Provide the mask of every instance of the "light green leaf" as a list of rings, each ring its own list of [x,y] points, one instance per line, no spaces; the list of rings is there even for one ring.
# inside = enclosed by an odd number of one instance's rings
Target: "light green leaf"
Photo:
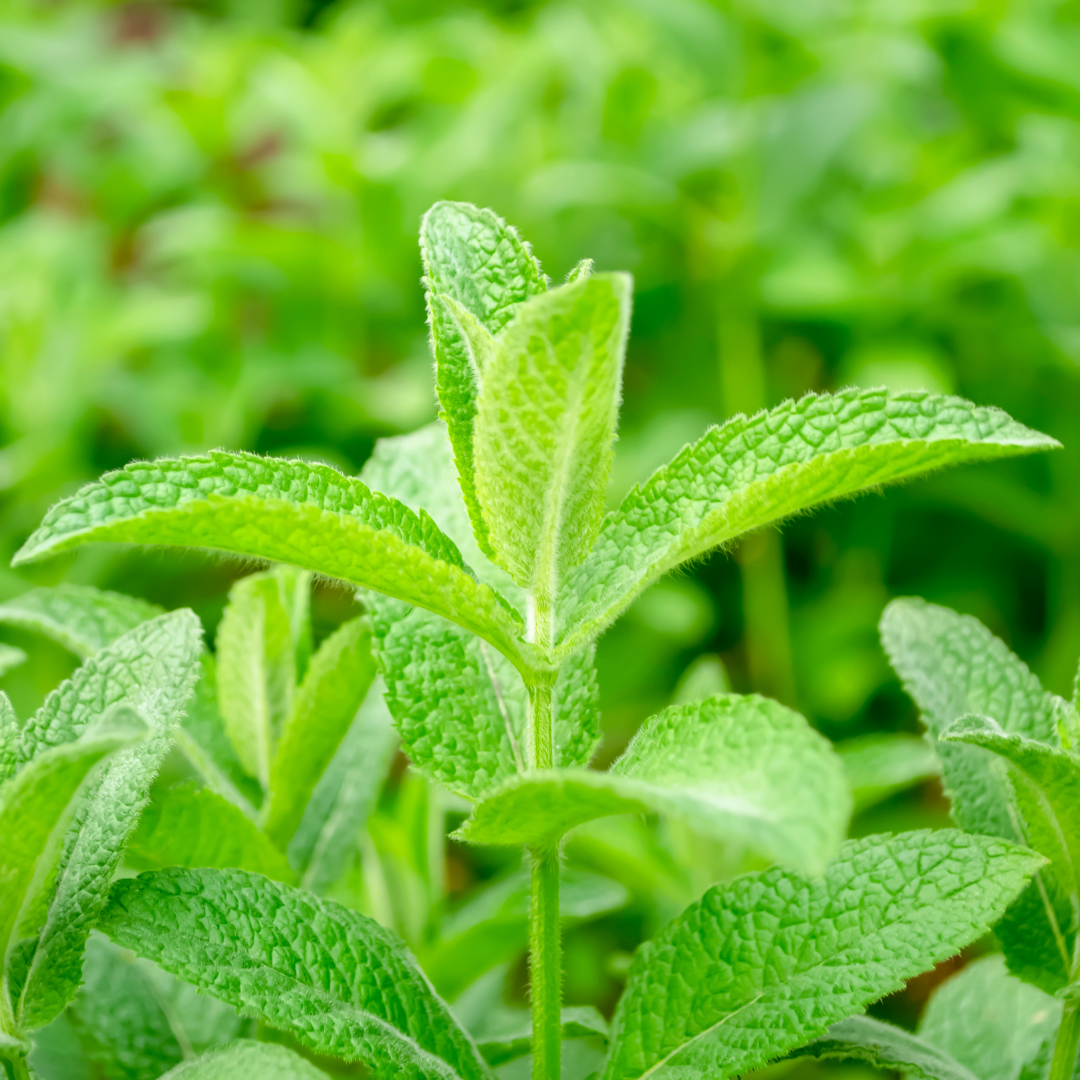
[[[107,887],[120,862],[124,844],[148,799],[149,788],[170,745],[170,736],[198,677],[202,629],[192,611],[179,610],[141,624],[92,657],[50,696],[23,730],[22,751],[27,760],[48,746],[75,740],[104,708],[124,706],[136,710],[152,728],[148,742],[120,751],[110,761],[93,788],[79,804],[55,875],[55,889],[50,889],[22,925],[31,933],[40,929],[18,1006],[17,1019],[26,1029],[42,1026],[54,1017],[78,988],[85,939],[105,898]]]
[[[818,873],[835,853],[844,834],[850,812],[850,800],[839,761],[824,738],[812,730],[802,717],[777,703],[757,696],[720,695],[702,702],[669,708],[647,721],[609,773],[570,769],[530,773],[510,782],[482,802],[456,835],[473,843],[551,846],[572,827],[608,814],[663,812],[684,819],[700,830],[723,839],[738,839],[784,863]]]
[[[216,637],[218,705],[228,736],[245,771],[258,779],[264,791],[269,791],[271,769],[276,743],[291,710],[296,678],[296,653],[289,610],[285,602],[284,580],[274,570],[242,578],[233,586]]]
[[[367,1063],[379,1077],[470,1079],[491,1076],[475,1046],[438,997],[399,939],[370,919],[336,904],[238,870],[190,870],[172,869],[117,882],[98,926],[114,941],[264,1022],[292,1033],[300,1042],[321,1053]]]
[[[14,775],[21,737],[21,725],[6,692],[0,691],[0,783],[4,782]]]
[[[519,674],[502,655],[475,636],[439,617],[378,594],[365,595],[375,630],[374,644],[387,687],[387,702],[401,733],[406,753],[426,774],[462,796],[474,799],[523,768],[527,695]],[[379,441],[362,475],[366,482],[417,510],[422,506],[470,558],[479,578],[520,601],[524,595],[502,570],[487,560],[475,545],[453,471],[448,444],[441,424],[434,424],[412,435]],[[592,649],[583,649],[562,666],[552,698],[556,763],[563,765],[587,764],[599,740],[599,706]]]
[[[160,1080],[325,1080],[326,1074],[298,1054],[281,1045],[248,1041],[239,1041],[229,1046],[209,1053],[194,1060],[183,1063],[162,1076]]]
[[[234,1009],[196,991],[155,966],[124,953],[102,936],[93,933],[88,941],[81,988],[66,1013],[94,1075],[114,1080],[154,1080],[184,1059],[231,1040],[239,1033],[241,1022]]]
[[[162,614],[163,608],[138,598],[85,586],[63,584],[56,586],[33,589],[1,604],[0,609],[0,623],[43,634],[83,659],[89,657],[141,623]]]
[[[0,677],[9,671],[25,662],[27,658],[26,653],[20,649],[0,642]]]
[[[869,1003],[902,987],[905,980],[939,963],[984,934],[1041,863],[1040,858],[997,839],[944,830],[849,841],[821,879],[807,880],[779,867],[714,887],[636,953],[612,1026],[612,1046],[602,1080],[665,1080],[694,1075],[725,1077],[746,1072],[825,1033],[832,1024],[864,1010]]]
[[[52,508],[13,561],[18,564],[35,561],[94,540],[203,547],[286,563],[391,595],[446,616],[489,641],[523,668],[536,661],[535,651],[520,640],[520,623],[499,595],[468,574],[455,547],[425,515],[419,515],[325,465],[265,458],[250,454],[214,452],[204,456],[134,464],[108,474]]]
[[[924,1080],[982,1080],[942,1050],[902,1029],[865,1016],[855,1016],[833,1025],[825,1035],[795,1051],[793,1056],[826,1059],[857,1060],[884,1072],[897,1072]],[[975,1023],[975,1018],[971,1017],[968,1022]]]
[[[286,611],[294,650],[296,679],[303,680],[313,648],[310,608],[312,573],[292,566],[279,564],[272,569],[278,580],[282,605]]]
[[[1058,700],[1044,690],[1030,670],[977,620],[914,598],[890,602],[881,619],[881,638],[891,663],[918,707],[942,766],[944,786],[955,822],[965,829],[1026,843],[1025,834],[1011,807],[1010,790],[1004,771],[993,767],[993,756],[981,747],[939,741],[940,734],[967,713],[992,717],[1004,730],[1055,746]],[[1012,968],[1051,991],[1068,982],[1068,969],[1062,964],[1060,938],[1074,919],[1069,896],[1053,874],[1039,873],[1039,878],[1018,901],[997,929]]]
[[[919,1025],[919,1037],[954,1058],[981,1080],[1033,1080],[1047,1073],[1062,1010],[1061,1002],[1007,972],[1002,956],[992,955],[975,960],[939,986],[931,996]]]
[[[484,372],[477,403],[474,440],[476,490],[493,553],[521,587],[535,590],[553,604],[559,577],[584,559],[599,531],[613,451],[632,292],[631,278],[624,274],[602,274],[556,289],[522,303],[501,335]]]
[[[843,764],[853,795],[856,813],[897,793],[940,774],[941,767],[931,746],[922,737],[904,733],[873,733],[844,740],[834,746]]]
[[[650,584],[670,570],[748,532],[814,506],[949,465],[1033,452],[1058,446],[1056,441],[1018,424],[998,409],[977,407],[959,399],[915,391],[894,394],[881,390],[847,389],[836,394],[810,395],[747,418],[740,415],[713,429],[626,496],[617,512],[608,515],[589,558],[567,577],[555,641],[565,651],[595,636]]]
[[[530,884],[527,872],[518,872],[491,883],[476,891],[462,904],[444,918],[440,926],[438,940],[422,952],[423,967],[441,994],[456,1001],[463,991],[491,969],[524,953],[527,945]],[[629,902],[629,894],[623,886],[606,877],[571,868],[563,868],[560,877],[560,918],[563,926],[572,926],[623,908]]]
[[[472,1031],[481,1053],[490,1066],[497,1067],[531,1053],[532,1027],[528,1010],[504,1007],[489,1013],[483,1027]],[[589,1038],[607,1040],[607,1025],[600,1013],[592,1007],[569,1007],[561,1009],[562,1040]]]
[[[423,217],[420,234],[420,247],[424,268],[429,320],[436,365],[436,386],[443,419],[447,425],[465,503],[480,546],[490,555],[486,530],[475,492],[473,454],[473,433],[481,363],[476,344],[486,335],[497,336],[511,319],[516,308],[529,297],[546,291],[547,281],[529,248],[513,229],[490,210],[481,210],[467,203],[436,202]]]
[[[322,895],[342,874],[349,854],[375,803],[384,781],[397,744],[397,737],[383,697],[381,682],[376,680],[328,766],[319,779],[288,847],[289,861],[300,876],[303,888]]]
[[[0,787],[0,835],[5,839],[0,847],[0,953],[5,981],[1,992],[6,996],[12,991],[7,981],[8,957],[25,903],[43,888],[58,854],[57,848],[72,816],[74,801],[92,769],[105,758],[147,737],[147,727],[129,709],[119,708],[100,723],[90,727],[80,739],[42,751],[34,760]],[[5,1010],[0,1005],[0,1018]]]
[[[156,794],[142,814],[126,848],[126,862],[137,870],[163,869],[172,866],[195,868],[241,868],[290,884],[294,883],[295,877],[285,858],[270,841],[237,807],[209,789],[185,783]]]
[[[286,845],[298,826],[315,786],[333,757],[365,698],[376,675],[375,661],[371,652],[371,632],[367,619],[357,618],[344,624],[324,641],[313,658],[303,682],[298,689],[273,761],[265,826],[268,835],[281,847]]]

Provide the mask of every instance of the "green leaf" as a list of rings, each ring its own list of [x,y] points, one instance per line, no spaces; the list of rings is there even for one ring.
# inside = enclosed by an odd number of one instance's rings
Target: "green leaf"
[[[834,746],[843,764],[852,793],[856,812],[863,810],[899,792],[940,774],[941,767],[931,746],[921,737],[904,733],[873,733],[844,740]]]
[[[376,676],[376,664],[371,652],[371,629],[366,619],[356,618],[342,625],[322,643],[295,695],[293,708],[286,722],[272,767],[266,827],[267,834],[281,847],[286,845],[298,826],[311,795],[353,721]]]
[[[520,639],[520,621],[496,592],[475,580],[465,569],[455,546],[432,522],[325,465],[265,458],[250,454],[215,452],[204,456],[136,463],[106,475],[54,506],[12,562],[22,565],[95,540],[202,547],[285,563],[391,595],[446,616],[485,638],[525,670],[536,660],[535,651]]]
[[[927,831],[848,842],[822,878],[809,880],[776,868],[714,887],[636,953],[612,1026],[612,1046],[602,1078],[609,1080],[705,1075],[721,1077],[741,1074],[821,1035],[834,1023],[864,1010],[869,1003],[904,986],[904,981],[946,959],[981,936],[1017,894],[1042,860],[998,839],[947,831]]]
[[[833,1025],[826,1034],[794,1052],[793,1056],[825,1059],[858,1060],[882,1072],[897,1072],[924,1080],[982,1080],[942,1050],[902,1029],[865,1016],[855,1016]],[[975,1017],[969,1017],[968,1022],[975,1023]]]
[[[274,570],[241,578],[233,587],[216,635],[218,705],[227,732],[243,768],[268,792],[276,743],[291,710],[296,677],[296,655],[290,613],[286,606],[282,579]]]
[[[4,958],[4,983],[2,993],[7,996],[11,989],[7,981],[7,958],[26,900],[43,887],[58,854],[56,849],[71,818],[75,800],[93,767],[105,758],[147,737],[147,727],[129,710],[120,707],[73,742],[44,750],[34,760],[0,787],[0,835],[5,839],[0,850],[0,957]],[[0,1019],[6,1009],[0,1005]]]
[[[90,722],[106,708],[122,706],[135,709],[152,728],[148,742],[116,753],[78,809],[56,871],[55,884],[23,926],[34,932],[40,930],[18,1006],[18,1021],[27,1029],[44,1025],[56,1015],[78,988],[85,939],[105,898],[108,884],[119,865],[124,844],[147,801],[150,786],[169,747],[170,737],[198,676],[202,629],[193,613],[182,609],[141,624],[89,659],[50,696],[23,730],[22,753],[28,760],[49,745],[59,745],[79,737]]]
[[[300,1042],[323,1054],[365,1062],[381,1077],[467,1079],[491,1076],[470,1037],[461,1029],[397,937],[368,918],[335,904],[239,870],[192,870],[172,869],[117,882],[98,926],[118,944],[158,963],[161,967],[272,1026],[291,1032]]]
[[[0,783],[4,782],[14,775],[17,760],[22,727],[8,696],[0,690]]]
[[[1025,835],[1011,807],[1011,793],[1004,770],[995,768],[993,756],[980,747],[940,741],[940,735],[964,714],[990,715],[1003,729],[1049,745],[1057,745],[1058,699],[1044,690],[1030,670],[977,620],[914,598],[890,602],[881,619],[881,639],[891,663],[917,705],[942,766],[944,789],[950,800],[952,817],[962,828],[1026,843]],[[1012,968],[1051,991],[1068,983],[1068,968],[1062,961],[1060,939],[1073,920],[1069,895],[1061,890],[1055,875],[1042,873],[997,928]]]
[[[281,1045],[248,1041],[239,1041],[229,1046],[209,1053],[194,1060],[183,1063],[162,1076],[160,1080],[325,1080],[326,1074],[298,1054]]]
[[[262,832],[234,805],[212,791],[189,783],[173,787],[156,794],[142,814],[126,848],[126,862],[137,870],[163,869],[172,866],[203,868],[241,868],[290,884],[294,883],[295,877],[285,858]]]
[[[850,800],[839,761],[824,738],[812,730],[800,715],[766,698],[728,694],[689,705],[671,707],[647,721],[609,774],[577,769],[527,773],[486,798],[455,836],[473,843],[551,846],[572,827],[608,814],[664,812],[685,819],[700,830],[723,839],[738,839],[779,861],[818,873],[839,848],[850,812]]]
[[[100,935],[93,933],[88,941],[81,988],[66,1013],[94,1075],[114,1080],[154,1080],[184,1059],[231,1040],[239,1033],[241,1022],[234,1010],[184,984],[150,963],[129,956]]]
[[[472,800],[523,768],[527,693],[519,674],[505,658],[474,635],[430,613],[377,594],[367,594],[364,602],[371,612],[375,634],[373,643],[387,687],[387,701],[411,760],[430,777]],[[379,441],[362,475],[367,483],[418,510],[422,506],[470,558],[479,578],[518,600],[524,598],[517,586],[476,548],[453,473],[448,444],[441,424],[434,424],[412,435]],[[562,665],[553,694],[553,718],[556,762],[562,765],[587,764],[599,741],[599,705],[592,649],[583,649]]]
[[[489,884],[473,893],[469,899],[442,920],[437,942],[422,952],[423,967],[439,991],[447,997],[456,1000],[463,990],[493,968],[522,954],[527,946],[530,887],[528,873],[518,872]],[[563,926],[573,926],[623,908],[630,901],[627,889],[609,878],[565,867],[560,874],[560,918]]]
[[[302,887],[322,895],[342,874],[349,856],[382,788],[397,742],[390,715],[385,705],[381,684],[377,681],[372,687],[332,759],[318,781],[288,847],[288,859],[300,876]]]
[[[64,584],[34,589],[0,604],[0,623],[43,634],[81,658],[88,658],[139,624],[162,614],[163,609],[146,601],[120,593],[105,591],[86,586]]]
[[[599,531],[612,459],[633,284],[626,274],[601,274],[553,290],[522,303],[496,343],[484,373],[477,402],[474,441],[476,490],[493,552],[516,582],[553,602],[559,577],[584,559]]]
[[[436,202],[423,217],[420,233],[420,247],[424,268],[428,310],[436,368],[436,386],[443,419],[447,425],[465,503],[480,546],[490,555],[484,522],[475,493],[473,454],[473,433],[481,363],[475,343],[486,335],[497,336],[511,319],[516,308],[529,297],[546,291],[547,281],[529,248],[513,229],[490,210],[481,210],[467,203]]]
[[[747,418],[740,415],[713,429],[626,496],[617,512],[608,515],[589,558],[566,578],[556,642],[565,651],[598,634],[650,584],[668,571],[748,532],[814,506],[950,465],[1056,448],[1056,441],[1018,424],[1001,411],[921,391],[890,393],[883,390],[847,389],[836,394],[810,395]]]
[[[27,658],[26,653],[20,649],[0,642],[0,677],[9,671],[25,662]]]
[[[919,1025],[919,1038],[951,1056],[981,1080],[1030,1080],[1047,1074],[1054,1042],[1061,1019],[1062,1002],[1009,974],[1001,956],[991,955],[973,961],[938,987],[930,998]]]

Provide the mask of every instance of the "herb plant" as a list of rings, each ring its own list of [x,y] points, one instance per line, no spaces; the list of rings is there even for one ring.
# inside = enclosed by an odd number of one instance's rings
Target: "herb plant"
[[[287,565],[240,582],[219,636],[219,700],[241,767],[262,789],[258,821],[272,841],[288,835],[331,752],[333,739],[306,741],[308,725],[333,712],[331,702],[300,709],[307,644],[297,589],[311,572],[360,588],[369,617],[348,633],[369,636],[403,748],[422,773],[474,805],[456,837],[468,843],[525,847],[531,861],[530,931],[531,1033],[517,1039],[531,1047],[534,1077],[558,1077],[562,1038],[579,1022],[561,1012],[559,869],[561,844],[571,829],[602,816],[659,812],[712,836],[745,844],[778,865],[712,888],[637,952],[612,1024],[603,1080],[740,1074],[807,1042],[980,936],[1009,906],[1044,860],[1000,838],[947,830],[842,842],[851,803],[838,757],[797,713],[757,696],[722,693],[654,715],[606,773],[587,768],[600,739],[593,646],[600,633],[661,576],[742,535],[810,507],[948,465],[1031,452],[1056,445],[996,410],[933,394],[851,390],[808,397],[713,429],[604,514],[630,315],[630,278],[579,264],[561,287],[551,287],[527,245],[492,212],[440,202],[425,217],[420,234],[442,422],[408,437],[382,442],[359,480],[323,465],[227,452],[128,465],[56,505],[15,558],[21,564],[98,540],[203,547]],[[116,883],[97,924],[113,941],[323,1054],[367,1063],[379,1076],[489,1078],[493,1066],[396,936],[358,912],[246,869],[187,866],[158,869]],[[27,1028],[4,1020],[13,1062]],[[298,763],[282,758],[296,716]],[[504,1037],[483,1043],[487,1054],[506,1061]],[[282,796],[275,779],[283,769],[301,771]]]

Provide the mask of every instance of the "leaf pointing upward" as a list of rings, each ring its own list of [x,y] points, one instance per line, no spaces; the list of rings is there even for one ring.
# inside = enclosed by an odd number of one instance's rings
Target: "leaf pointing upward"
[[[476,581],[464,566],[457,548],[424,513],[419,514],[327,466],[237,453],[214,452],[209,455],[134,464],[106,475],[54,506],[12,562],[21,565],[95,540],[205,547],[293,565],[394,596],[447,617],[491,642],[519,666],[527,667],[531,651],[521,640],[517,616],[493,589]]]
[[[567,651],[600,632],[646,587],[671,569],[745,533],[822,503],[918,475],[943,466],[1021,454],[1058,447],[1059,443],[1014,421],[998,409],[978,407],[960,399],[916,391],[895,394],[880,390],[848,389],[834,395],[810,395],[748,418],[740,415],[715,428],[627,495],[619,509],[607,517],[589,558],[568,576],[556,643]]]

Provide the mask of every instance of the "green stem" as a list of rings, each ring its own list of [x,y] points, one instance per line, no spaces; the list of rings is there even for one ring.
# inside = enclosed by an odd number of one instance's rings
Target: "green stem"
[[[530,925],[530,974],[532,1013],[532,1080],[559,1080],[561,1064],[561,951],[559,920],[559,858],[557,850],[531,852],[532,862]]]
[[[10,1059],[5,1063],[8,1065],[12,1080],[31,1080],[31,1075],[26,1057],[17,1056]]]
[[[532,1014],[532,1080],[559,1080],[561,1067],[561,951],[559,909],[559,852],[557,847],[531,851],[531,897],[529,921],[530,979]],[[529,700],[527,763],[531,769],[552,769],[554,764],[552,714],[552,683],[533,682],[528,686]],[[553,607],[550,594],[538,589],[530,596],[529,639],[546,652],[550,650],[552,641]]]
[[[1080,999],[1070,998],[1065,1001],[1048,1080],[1072,1080],[1080,1037]]]

